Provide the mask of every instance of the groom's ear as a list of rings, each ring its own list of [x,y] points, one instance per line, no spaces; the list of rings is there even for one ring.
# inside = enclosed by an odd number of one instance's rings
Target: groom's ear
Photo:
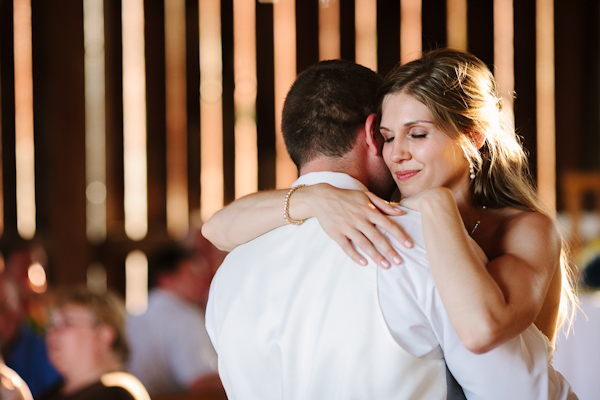
[[[377,156],[381,156],[382,149],[383,145],[383,138],[379,130],[379,125],[377,116],[374,112],[367,117],[365,124],[365,140],[370,153]]]

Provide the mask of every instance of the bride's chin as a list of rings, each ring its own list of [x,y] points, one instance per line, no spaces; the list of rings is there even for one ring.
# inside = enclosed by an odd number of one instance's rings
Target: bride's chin
[[[399,184],[398,189],[402,196],[402,198],[408,198],[418,193],[418,191],[414,191],[416,190],[410,188],[405,185],[400,185]]]

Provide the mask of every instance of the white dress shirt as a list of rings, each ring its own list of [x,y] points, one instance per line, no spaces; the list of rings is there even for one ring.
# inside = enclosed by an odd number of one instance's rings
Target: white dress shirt
[[[464,348],[449,321],[433,283],[424,248],[419,213],[410,211],[398,220],[416,244],[410,249],[395,245],[405,262],[386,271],[371,262],[365,267],[357,266],[322,230],[314,218],[299,226],[288,225],[272,231],[233,250],[219,269],[212,283],[207,310],[207,329],[219,356],[219,372],[230,399],[445,399],[446,389],[443,357],[469,399],[568,399],[569,385],[548,363],[545,341],[534,325],[517,337],[485,355],[475,355]],[[325,182],[341,188],[367,190],[362,184],[348,175],[328,172],[304,174],[294,185]]]

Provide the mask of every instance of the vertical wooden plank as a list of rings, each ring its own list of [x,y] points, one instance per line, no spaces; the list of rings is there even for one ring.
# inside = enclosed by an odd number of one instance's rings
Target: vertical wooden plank
[[[549,210],[556,210],[556,149],[555,114],[554,35],[554,9],[553,0],[537,0],[536,5],[537,12],[536,19],[536,75],[537,107],[537,152],[538,156],[537,163],[538,191]]]
[[[281,117],[284,100],[290,87],[296,78],[296,29],[295,0],[289,0],[273,4],[273,20],[274,54],[275,66],[274,70],[275,100],[276,155],[276,188],[288,188],[297,177],[297,169],[289,157],[281,133]]]

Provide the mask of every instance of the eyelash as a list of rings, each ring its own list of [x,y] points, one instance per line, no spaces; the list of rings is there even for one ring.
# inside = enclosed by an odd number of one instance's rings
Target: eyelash
[[[427,135],[427,133],[420,133],[416,134],[412,134],[406,135],[410,138],[415,139],[424,139]],[[386,138],[384,136],[384,143],[389,143],[393,141],[394,139],[393,135],[392,137]]]

